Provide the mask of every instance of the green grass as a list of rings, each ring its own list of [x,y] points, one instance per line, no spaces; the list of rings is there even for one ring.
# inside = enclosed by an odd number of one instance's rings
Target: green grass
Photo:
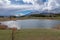
[[[60,40],[60,31],[58,30],[46,29],[25,29],[21,30],[15,31],[14,37],[15,35],[14,40]],[[11,40],[11,30],[0,30],[0,40]]]
[[[0,40],[10,40],[11,38],[11,31],[5,30],[0,30]]]

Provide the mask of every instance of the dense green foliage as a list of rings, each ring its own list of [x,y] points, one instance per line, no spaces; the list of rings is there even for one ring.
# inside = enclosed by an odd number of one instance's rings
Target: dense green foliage
[[[29,17],[60,17],[60,13],[58,14],[49,13],[45,14],[43,13],[39,13],[41,14],[33,14],[29,15],[17,16],[0,16],[0,18],[7,18],[5,17],[10,18],[19,18],[28,16]]]
[[[31,14],[33,15],[28,15],[31,17],[60,17],[60,14]]]

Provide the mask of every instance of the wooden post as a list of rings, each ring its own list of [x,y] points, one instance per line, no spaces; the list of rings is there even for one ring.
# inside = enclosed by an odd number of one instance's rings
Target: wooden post
[[[12,40],[16,39],[15,38],[15,31],[18,29],[14,28],[12,30]]]
[[[12,30],[12,40],[14,40],[14,30]]]

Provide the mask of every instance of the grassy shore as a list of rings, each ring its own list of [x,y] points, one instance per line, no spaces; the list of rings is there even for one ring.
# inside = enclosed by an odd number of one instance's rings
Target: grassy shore
[[[16,31],[15,30],[14,37],[15,35],[14,40],[60,40],[60,31],[58,30],[46,29],[25,29]],[[12,37],[11,33],[11,30],[0,30],[0,40],[11,40],[11,35]]]
[[[20,20],[31,19],[45,19],[56,20],[60,20],[60,17],[21,17],[19,18],[0,18],[0,21],[5,21],[16,20]]]

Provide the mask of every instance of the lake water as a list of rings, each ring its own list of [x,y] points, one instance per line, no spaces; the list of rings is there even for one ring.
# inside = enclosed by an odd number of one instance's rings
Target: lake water
[[[9,21],[1,22],[4,24],[10,26],[8,27],[13,27],[13,25],[17,27],[18,28],[23,28],[21,29],[28,28],[51,28],[56,26],[60,24],[60,20],[54,20],[42,19],[27,19],[25,20],[19,20],[13,21]]]

